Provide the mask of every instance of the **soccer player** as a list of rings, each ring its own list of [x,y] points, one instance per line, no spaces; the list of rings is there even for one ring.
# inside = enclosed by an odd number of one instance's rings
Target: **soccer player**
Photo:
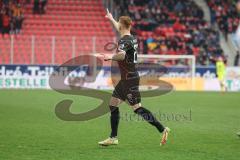
[[[107,10],[106,18],[110,20],[114,27],[120,34],[120,39],[118,42],[118,46],[117,53],[111,56],[104,55],[104,60],[107,61],[111,60],[116,62],[117,60],[120,71],[121,79],[116,86],[113,92],[112,96],[110,100],[109,106],[111,113],[110,119],[111,125],[111,132],[110,137],[105,140],[97,143],[102,146],[117,145],[118,143],[117,135],[118,131],[118,127],[120,115],[118,106],[127,99],[127,103],[131,106],[135,113],[141,116],[149,123],[153,126],[157,128],[157,129],[162,135],[160,145],[164,145],[166,143],[170,129],[168,127],[164,127],[154,116],[152,113],[141,105],[141,98],[139,90],[139,82],[140,78],[136,67],[137,61],[137,57],[138,43],[136,38],[130,34],[132,20],[127,16],[121,16],[118,22],[114,19],[111,13]]]
[[[216,67],[216,71],[217,77],[218,78],[221,90],[221,91],[225,92],[223,91],[227,91],[227,87],[224,81],[225,79],[226,68],[225,66],[226,60],[224,60],[222,56],[217,56],[219,57],[210,57],[210,60],[214,63]]]
[[[221,91],[227,91],[227,88],[224,81],[225,76],[225,72],[226,68],[225,70],[225,65],[224,61],[222,57],[218,57],[216,61],[216,70],[217,74],[221,89]]]

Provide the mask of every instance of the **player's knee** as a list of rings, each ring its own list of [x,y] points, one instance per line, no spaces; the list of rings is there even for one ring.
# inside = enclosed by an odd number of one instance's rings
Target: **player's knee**
[[[119,99],[114,97],[112,97],[109,104],[111,106],[117,106],[121,104],[123,102]]]
[[[115,114],[113,115],[119,115],[119,108],[114,106],[111,106],[110,104],[109,108],[111,112],[111,115]]]
[[[142,115],[140,114],[144,113],[143,108],[141,107],[139,107],[135,109],[134,112],[134,113],[138,114]]]
[[[135,111],[140,108],[141,108],[141,103],[137,103],[139,104],[132,105],[131,107],[133,110],[134,111]]]

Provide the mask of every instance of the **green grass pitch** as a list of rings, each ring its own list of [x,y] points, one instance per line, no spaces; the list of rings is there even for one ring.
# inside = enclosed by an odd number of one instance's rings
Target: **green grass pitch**
[[[0,160],[105,160],[159,160],[163,159],[182,160],[219,160],[223,159],[232,160],[237,160],[240,156],[240,139],[236,134],[240,129],[240,93],[228,93],[224,94],[211,92],[172,92],[164,96],[149,98],[144,98],[142,102],[145,107],[156,113],[161,112],[168,116],[168,118],[160,117],[165,125],[169,126],[172,130],[170,135],[168,144],[163,147],[159,147],[160,136],[156,129],[143,121],[129,120],[122,118],[119,127],[119,145],[111,147],[98,147],[97,142],[106,138],[109,134],[109,115],[105,115],[101,117],[85,122],[69,122],[63,121],[57,118],[54,112],[55,105],[60,101],[64,99],[73,99],[72,112],[83,112],[92,109],[98,105],[101,101],[85,97],[65,95],[53,91],[37,90],[0,90]],[[127,105],[123,104],[120,109],[122,114],[134,115],[132,111]],[[173,119],[170,115],[174,116],[181,115],[177,119]]]

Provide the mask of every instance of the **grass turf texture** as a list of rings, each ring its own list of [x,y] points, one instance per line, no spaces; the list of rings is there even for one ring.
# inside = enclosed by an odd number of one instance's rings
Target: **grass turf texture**
[[[109,134],[109,115],[105,115],[96,119],[85,122],[70,122],[62,121],[55,116],[54,110],[55,104],[64,99],[69,98],[74,100],[72,112],[80,112],[90,110],[99,104],[99,100],[92,99],[85,97],[64,95],[53,91],[35,90],[0,90],[0,159],[5,160],[43,160],[48,159],[55,160],[75,160],[84,159],[97,160],[101,159],[108,160],[128,159],[147,160],[165,159],[186,160],[199,160],[226,159],[231,160],[240,158],[239,146],[240,148],[240,140],[236,134],[240,129],[240,118],[239,93],[228,93],[224,94],[218,93],[190,92],[173,92],[163,96],[143,99],[143,105],[147,108],[154,112],[160,111],[168,115],[175,114],[183,114],[190,119],[180,120],[165,119],[163,123],[170,127],[172,130],[168,144],[163,147],[159,147],[160,136],[155,128],[144,122],[121,120],[119,130],[119,135],[120,145],[109,147],[98,147],[97,142],[106,138]],[[132,114],[131,109],[127,105],[123,104],[120,109],[122,113]],[[189,115],[189,109],[192,110],[191,121]]]

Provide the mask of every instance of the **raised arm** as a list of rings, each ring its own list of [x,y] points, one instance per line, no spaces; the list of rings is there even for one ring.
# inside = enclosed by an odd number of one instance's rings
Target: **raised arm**
[[[107,13],[105,17],[110,20],[110,21],[113,25],[115,29],[119,32],[119,26],[118,22],[114,19],[112,15],[107,8]]]

